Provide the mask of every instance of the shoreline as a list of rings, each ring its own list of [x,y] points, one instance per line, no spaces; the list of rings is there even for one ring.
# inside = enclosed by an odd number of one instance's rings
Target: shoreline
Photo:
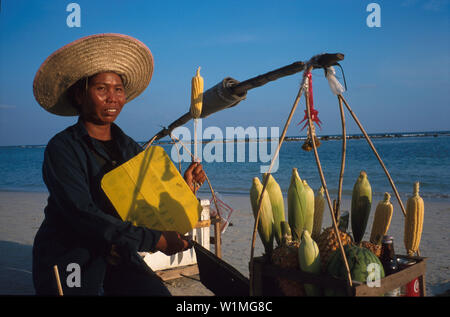
[[[27,295],[34,294],[31,278],[31,251],[34,237],[43,219],[48,193],[38,192],[0,191],[0,253],[9,255],[0,257],[0,294],[7,295]],[[441,294],[450,289],[450,259],[448,229],[450,222],[450,202],[433,202],[425,200],[425,210],[424,229],[420,246],[421,256],[428,257],[426,278],[427,296],[432,296]],[[248,195],[231,195],[221,194],[223,199],[236,210],[231,217],[231,224],[222,236],[222,243],[223,260],[230,264],[243,274],[248,277],[248,263],[250,259],[251,243],[254,221]],[[166,283],[173,295],[194,296],[212,295],[201,283],[185,279]],[[395,237],[395,249],[398,254],[404,254],[403,239],[403,215],[395,199],[391,198],[394,208],[394,212],[389,233]],[[378,200],[375,196],[364,240],[368,240],[370,233],[376,203]],[[255,246],[254,257],[262,255],[263,249],[261,241],[257,235]],[[323,222],[323,228],[329,227],[331,223],[329,212],[326,207]],[[348,197],[343,197],[342,204],[342,210],[349,210],[351,202]],[[205,198],[201,193],[198,197]],[[211,251],[215,250],[212,245]]]
[[[413,132],[409,133],[405,132],[385,133],[378,133],[368,134],[371,139],[384,139],[403,138],[426,137],[446,137],[450,136],[450,131],[438,131],[434,132]],[[208,140],[202,139],[199,143],[205,144],[212,143],[239,143],[262,142],[273,142],[279,140],[279,138],[275,138],[255,139],[248,138],[244,139],[232,139],[234,140],[227,139],[223,140],[209,139]],[[343,140],[342,135],[317,135],[317,138],[322,141]],[[307,140],[307,136],[289,136],[284,139],[285,142],[298,142]],[[365,138],[363,134],[347,134],[346,137],[347,140],[356,140]],[[167,141],[157,141],[153,144],[165,145],[166,144],[174,144],[179,142]],[[194,140],[188,141],[182,143],[189,144],[194,144]],[[143,144],[146,142],[138,142]]]
[[[23,189],[5,188],[0,188],[0,193],[18,193],[29,194],[27,193],[36,194],[44,194],[48,195],[48,191],[45,191],[41,189],[27,190]],[[421,197],[427,202],[434,203],[446,203],[450,205],[450,196],[446,195],[443,197],[430,197],[423,193],[421,193]],[[238,191],[228,191],[214,190],[222,196],[227,196],[248,197],[249,193],[242,192]],[[204,199],[208,199],[212,196],[210,190],[199,190],[197,195]],[[378,201],[383,199],[384,192],[377,192],[373,194],[373,199]],[[400,193],[400,197],[406,208],[406,201],[409,197],[411,193]],[[351,199],[351,195],[342,192],[342,199]],[[393,193],[391,195],[391,201],[398,201]],[[286,200],[287,194],[283,191],[283,195]],[[330,193],[330,197],[333,201],[333,193]]]
[[[373,133],[367,133],[371,139],[383,139],[425,137],[450,137],[450,131],[421,131],[417,132],[395,132]],[[275,138],[255,139],[250,138],[240,139],[227,139],[223,140],[209,139],[201,139],[200,143],[204,144],[213,143],[227,143],[272,142],[280,138]],[[46,144],[21,144],[17,145],[0,145],[0,147],[11,148],[17,147],[22,148],[45,148]],[[328,134],[326,135],[316,135],[320,141],[342,140],[342,134]],[[286,136],[284,142],[298,142],[307,140],[307,136]],[[365,138],[363,134],[357,134],[346,134],[346,140],[357,139],[363,139]],[[154,145],[174,144],[175,142],[171,140],[169,141],[155,141]],[[182,142],[186,144],[193,144],[195,140]],[[145,144],[149,141],[137,141],[141,145]]]

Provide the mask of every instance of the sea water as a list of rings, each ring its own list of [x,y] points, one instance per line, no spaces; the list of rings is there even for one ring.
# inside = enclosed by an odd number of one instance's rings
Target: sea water
[[[412,195],[414,181],[420,181],[420,193],[423,198],[443,200],[450,200],[450,132],[435,132],[431,134],[411,133],[397,134],[393,137],[372,138],[374,145],[387,168],[402,198]],[[43,192],[47,191],[42,178],[42,167],[45,145],[38,146],[16,146],[0,147],[0,191],[22,191]],[[250,143],[245,141],[245,150],[243,162],[237,160],[237,143],[234,144],[234,159],[225,159],[227,147],[225,143],[215,144],[222,147],[224,160],[210,162],[204,161],[202,163],[214,190],[222,194],[240,194],[247,195],[251,186],[253,177],[261,177],[261,166],[268,166],[270,162],[250,162]],[[347,139],[347,146],[343,186],[343,195],[350,197],[355,182],[361,170],[366,171],[375,196],[382,196],[384,192],[389,192],[393,197],[393,190],[379,162],[364,138]],[[286,195],[290,182],[292,168],[297,168],[301,177],[316,191],[322,185],[313,151],[307,152],[301,149],[303,141],[285,141],[282,146],[279,157],[278,168],[273,175]],[[326,141],[322,140],[318,152],[328,189],[331,195],[337,194],[342,152],[342,140],[333,138]],[[161,144],[170,156],[173,151],[173,144]],[[200,190],[200,194],[208,195],[209,187],[205,184]],[[181,162],[182,173],[190,162]],[[176,155],[172,159],[177,160]]]

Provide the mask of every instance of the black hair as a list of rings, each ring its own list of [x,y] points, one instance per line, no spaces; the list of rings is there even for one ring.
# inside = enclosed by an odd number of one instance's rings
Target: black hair
[[[67,92],[67,96],[71,103],[74,108],[80,113],[81,111],[81,103],[80,105],[77,99],[77,95],[80,93],[84,95],[88,94],[87,93],[89,82],[90,77],[83,77],[70,87],[68,88]]]

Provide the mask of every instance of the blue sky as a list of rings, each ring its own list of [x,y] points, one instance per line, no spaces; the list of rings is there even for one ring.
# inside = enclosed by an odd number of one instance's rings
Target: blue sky
[[[450,22],[450,0],[333,1],[329,0],[308,1],[292,0],[164,1],[40,0],[2,0],[0,16],[0,145],[46,144],[53,135],[76,121],[76,117],[66,118],[52,115],[43,110],[35,100],[32,91],[32,81],[37,70],[46,57],[65,44],[87,35],[111,32],[132,35],[147,44],[155,58],[155,70],[149,88],[138,98],[126,105],[117,122],[130,136],[139,141],[149,139],[163,127],[188,111],[190,100],[190,81],[197,67],[201,66],[206,88],[213,86],[225,77],[230,76],[241,81],[297,61],[305,61],[315,54],[325,52],[343,52],[346,60],[342,61],[349,89],[344,95],[368,132],[425,131],[450,130]],[[234,108],[217,113],[203,120],[203,127],[217,126],[223,129],[227,126],[283,127],[297,92],[302,75],[297,73],[248,92],[247,99]],[[313,71],[315,104],[323,124],[319,134],[340,134],[340,126],[337,98],[331,93],[322,70]],[[379,3],[381,10],[381,28],[369,28],[366,23],[367,5],[372,2]],[[68,28],[66,6],[73,1],[81,6],[81,28]],[[303,116],[303,100],[287,135],[304,135],[296,124]],[[358,129],[347,114],[348,133],[359,133]]]

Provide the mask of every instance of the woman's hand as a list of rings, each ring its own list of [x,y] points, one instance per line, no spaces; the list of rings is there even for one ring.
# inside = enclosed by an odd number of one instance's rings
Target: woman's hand
[[[192,162],[184,174],[184,178],[186,182],[194,194],[195,194],[198,188],[203,184],[206,179],[206,175],[201,164],[201,163],[196,162]]]
[[[156,246],[156,250],[160,251],[167,255],[172,255],[182,251],[185,251],[193,246],[191,241],[186,237],[181,235],[177,232],[173,231],[163,231],[159,240]]]

